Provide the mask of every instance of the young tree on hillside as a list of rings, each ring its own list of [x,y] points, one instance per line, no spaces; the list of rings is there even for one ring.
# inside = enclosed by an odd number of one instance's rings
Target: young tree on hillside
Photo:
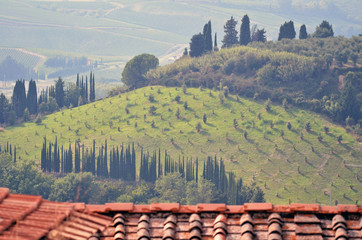
[[[37,93],[36,82],[32,80],[29,83],[27,98],[27,107],[29,111],[30,114],[36,114],[37,112]]]
[[[222,48],[227,48],[232,46],[233,45],[238,43],[238,39],[237,35],[238,33],[236,30],[237,21],[232,17],[228,20],[224,26],[224,31],[225,33],[224,38],[222,41],[223,43]]]
[[[55,99],[57,104],[59,108],[62,108],[64,105],[64,99],[65,95],[64,88],[64,81],[59,77],[55,84]]]
[[[212,51],[213,49],[212,37],[211,32],[212,34],[211,25],[211,21],[210,21],[206,24],[205,25],[203,30],[204,44],[204,52]]]
[[[13,107],[15,111],[17,117],[22,117],[27,104],[26,103],[25,83],[25,81],[23,80],[17,80],[13,91],[12,101]]]
[[[288,21],[290,22],[286,22],[280,26],[280,29],[278,39],[279,40],[286,38],[287,39],[294,39],[296,35],[296,34],[293,21]]]
[[[307,33],[305,24],[301,25],[299,33],[299,39],[307,39],[308,35]]]
[[[149,70],[158,67],[159,63],[159,62],[158,58],[153,55],[143,53],[145,54],[141,54],[134,57],[129,61],[127,63],[122,73],[122,82],[131,88],[140,88],[145,86],[148,84],[146,79],[144,76]]]
[[[244,15],[244,16],[241,21],[242,21],[241,27],[240,30],[240,44],[243,45],[247,45],[251,40],[250,23],[250,21],[248,15]]]
[[[313,37],[318,38],[322,38],[333,37],[334,35],[333,29],[331,24],[329,24],[329,22],[324,20],[320,25],[316,27],[316,31],[313,33]]]
[[[203,34],[199,33],[200,34],[196,34],[191,38],[190,47],[190,51],[189,53],[191,57],[198,57],[202,55],[204,51],[204,38]]]

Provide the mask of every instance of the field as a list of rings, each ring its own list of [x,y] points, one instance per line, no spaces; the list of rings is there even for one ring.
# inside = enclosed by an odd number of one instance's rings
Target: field
[[[27,159],[39,163],[40,153],[44,135],[52,142],[57,135],[58,143],[66,145],[77,140],[90,147],[94,138],[99,146],[107,139],[109,147],[131,142],[135,142],[138,152],[141,146],[150,151],[161,149],[166,150],[175,158],[182,156],[202,159],[216,155],[224,159],[228,171],[232,171],[249,183],[255,181],[265,192],[267,201],[286,204],[290,202],[318,202],[324,204],[330,204],[330,191],[332,191],[332,203],[355,203],[362,198],[361,167],[362,152],[358,143],[344,129],[313,113],[303,110],[272,105],[268,112],[264,102],[257,102],[229,95],[221,105],[219,98],[219,92],[215,91],[188,88],[185,94],[182,89],[153,86],[140,89],[73,109],[68,109],[43,117],[42,124],[26,123],[7,128],[0,135],[0,146],[9,143],[17,146],[17,155],[23,160]],[[306,131],[305,126],[309,122],[312,130]],[[202,124],[200,131],[195,128],[198,123]],[[340,144],[337,140],[337,136],[343,136]],[[207,119],[206,123],[202,122],[204,113]],[[175,99],[177,95],[181,98],[178,103]],[[154,113],[150,110],[151,106],[155,106]],[[291,125],[290,131],[287,126],[289,121]],[[178,109],[180,113],[177,118]]]

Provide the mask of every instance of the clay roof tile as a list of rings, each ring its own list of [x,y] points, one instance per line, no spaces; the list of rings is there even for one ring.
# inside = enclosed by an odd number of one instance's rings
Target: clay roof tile
[[[137,227],[138,231],[140,229],[144,229],[149,230],[149,223],[145,221],[141,221],[143,222],[139,222]]]
[[[167,228],[169,229],[166,229],[163,233],[163,238],[161,239],[167,239],[171,238],[169,239],[174,239],[175,235],[175,230],[173,229]]]
[[[150,235],[148,230],[146,229],[139,229],[137,232],[138,239],[143,238],[141,237],[145,237],[149,239],[150,239]]]
[[[245,203],[244,206],[244,210],[247,211],[269,211],[273,210],[273,204],[271,203]]]
[[[197,212],[225,212],[227,208],[226,209],[226,204],[197,204]]]
[[[118,232],[125,233],[125,226],[121,224],[120,224],[116,226],[115,229],[115,233],[120,233]]]
[[[268,231],[269,234],[273,233],[277,233],[281,234],[282,233],[281,228],[281,226],[277,223],[273,223],[269,226]]]
[[[172,229],[175,230],[176,228],[176,224],[172,222],[169,222],[165,224],[163,228],[164,231],[168,229]]]
[[[227,219],[225,215],[223,214],[219,214],[214,221],[213,225],[217,224],[218,222],[222,222],[226,223],[227,221]]]
[[[346,212],[355,213],[359,212],[359,209],[357,205],[350,205],[342,204],[338,204],[337,207],[338,212],[342,212],[340,213]]]
[[[339,228],[336,230],[335,237],[336,240],[342,237],[348,238],[348,236],[346,230],[342,228]]]
[[[150,207],[151,211],[165,211],[178,212],[180,208],[180,204],[178,203],[152,203]]]
[[[202,239],[201,236],[201,232],[200,230],[195,228],[196,229],[191,230],[189,238],[190,240],[193,239],[197,239],[201,240]]]
[[[176,224],[177,223],[177,219],[175,215],[171,214],[173,215],[169,215],[166,219],[164,223],[165,226],[166,224],[172,222],[170,223]]]
[[[119,232],[115,234],[113,238],[115,240],[122,240],[126,239],[125,234],[121,232]]]
[[[241,236],[241,240],[253,240],[254,237],[252,233],[248,232],[246,233]]]
[[[191,224],[190,222],[189,229],[191,231],[196,228],[200,230],[201,232],[202,228],[202,223],[198,221],[193,221]]]
[[[319,204],[306,204],[292,203],[290,206],[291,210],[297,212],[319,212]]]
[[[213,238],[214,237],[218,235],[222,235],[226,236],[227,233],[226,233],[225,229],[221,228],[218,228],[217,230],[216,228],[213,234]]]
[[[133,211],[134,205],[133,203],[106,203],[105,206],[108,209],[110,209],[110,211],[125,212],[129,212]]]
[[[189,219],[189,223],[191,223],[195,221],[197,221],[201,223],[202,222],[200,216],[197,214],[191,214],[190,218]]]
[[[344,226],[347,226],[346,222],[343,216],[338,214],[339,215],[335,215],[332,220],[332,226],[334,230],[336,226],[340,223],[344,224]]]
[[[254,225],[253,221],[250,215],[248,214],[243,214],[240,219],[240,225],[244,225],[245,223],[249,223],[253,225]]]
[[[283,221],[279,213],[274,213],[270,214],[268,218],[268,222],[270,222],[270,223],[274,220],[278,220],[278,222],[283,222]]]
[[[282,240],[282,236],[280,234],[276,233],[271,233],[273,234],[268,235],[268,240]]]
[[[138,223],[139,223],[143,221],[144,221],[148,223],[150,222],[150,219],[148,215],[144,214],[139,218]]]
[[[123,214],[119,213],[118,213],[114,215],[113,220],[114,220],[118,218],[125,220],[125,218]]]
[[[244,224],[243,226],[242,224],[241,231],[241,235],[243,235],[248,232],[253,234],[253,225],[249,224]]]

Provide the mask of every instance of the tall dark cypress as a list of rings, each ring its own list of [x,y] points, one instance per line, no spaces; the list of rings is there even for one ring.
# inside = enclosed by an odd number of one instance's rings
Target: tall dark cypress
[[[18,117],[22,117],[24,113],[24,111],[27,105],[26,99],[25,86],[25,81],[23,80],[17,80],[13,90],[12,101],[13,107],[17,116]]]
[[[75,143],[74,148],[75,149],[74,152],[74,167],[75,173],[79,173],[80,171],[80,148],[79,143]]]
[[[41,169],[44,173],[46,170],[46,162],[47,164],[46,157],[47,159],[46,150],[46,137],[44,137],[44,141],[43,146],[41,152]]]
[[[37,104],[37,95],[36,82],[32,80],[29,83],[27,98],[27,107],[29,111],[30,114],[36,114],[37,112],[38,107]]]
[[[299,33],[299,39],[307,39],[308,35],[307,33],[306,26],[304,23],[303,25],[301,25]]]
[[[210,21],[206,24],[205,25],[203,30],[204,44],[204,50],[205,52],[212,51],[213,47],[212,40],[211,21]]]
[[[103,176],[105,177],[109,177],[108,170],[108,163],[107,154],[108,156],[107,151],[107,140],[105,140],[105,148],[103,162]]]
[[[94,176],[96,173],[96,163],[95,156],[96,144],[94,139],[93,141],[93,145],[91,160],[91,171],[93,174]]]
[[[241,21],[242,21],[240,29],[240,44],[243,45],[247,45],[251,40],[250,23],[250,21],[248,15],[244,15]]]
[[[59,77],[57,81],[56,80],[55,89],[55,99],[59,108],[62,108],[64,105],[65,92],[64,91],[64,81]]]

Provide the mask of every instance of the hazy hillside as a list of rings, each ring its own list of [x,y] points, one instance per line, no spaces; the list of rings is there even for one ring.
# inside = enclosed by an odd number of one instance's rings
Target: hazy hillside
[[[39,162],[44,135],[52,142],[57,135],[58,143],[66,145],[78,140],[90,147],[94,138],[99,146],[106,138],[109,146],[133,142],[151,151],[159,149],[168,151],[175,159],[179,156],[204,158],[215,155],[225,159],[226,168],[240,176],[247,182],[255,181],[266,192],[266,200],[277,203],[300,202],[318,202],[329,204],[330,183],[332,182],[332,199],[342,203],[354,203],[362,198],[360,169],[361,149],[358,143],[344,129],[329,122],[316,114],[294,108],[284,109],[280,106],[271,105],[268,112],[264,102],[259,103],[233,96],[226,97],[224,104],[220,103],[219,92],[189,88],[185,95],[181,89],[153,86],[144,88],[73,109],[65,110],[44,117],[41,124],[27,123],[7,128],[4,132],[0,132],[0,146],[9,143],[17,146],[17,156]],[[312,131],[306,131],[305,126],[309,121]],[[202,125],[199,133],[196,128],[197,123]],[[337,140],[338,135],[343,137],[340,145]],[[203,123],[204,113],[206,117],[206,123]],[[290,130],[286,127],[290,121]],[[176,97],[180,97],[179,103]],[[152,112],[151,106],[155,107]]]

